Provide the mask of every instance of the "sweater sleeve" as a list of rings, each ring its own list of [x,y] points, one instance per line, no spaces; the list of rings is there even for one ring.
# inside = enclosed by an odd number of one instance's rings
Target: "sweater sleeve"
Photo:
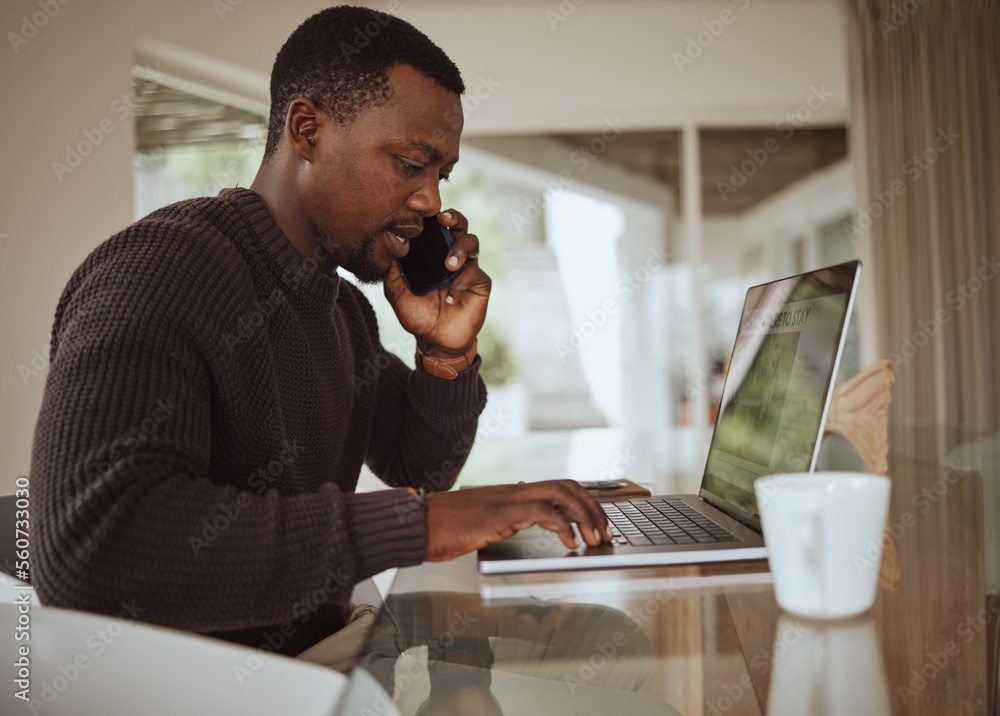
[[[218,276],[218,263],[233,260],[228,255],[206,255],[207,249],[178,241],[161,263],[140,260],[128,248],[107,261],[100,249],[70,283],[57,310],[49,374],[33,447],[33,581],[44,604],[111,614],[120,613],[122,601],[134,605],[143,620],[199,632],[223,632],[292,620],[309,595],[323,594],[332,603],[346,603],[356,582],[386,567],[418,564],[424,557],[424,526],[414,497],[403,489],[349,499],[333,484],[287,496],[274,489],[258,495],[226,483],[213,472],[213,375],[205,361],[224,332],[214,323],[232,295]],[[357,515],[366,515],[362,530]]]
[[[366,461],[373,472],[389,485],[400,487],[424,488],[429,491],[447,490],[453,485],[473,446],[479,418],[486,404],[486,387],[479,373],[482,358],[477,356],[472,365],[453,380],[442,379],[429,374],[420,367],[412,371],[397,357],[386,352],[378,342],[374,312],[362,296],[364,312],[381,355],[382,369],[378,372],[375,429],[369,442]]]

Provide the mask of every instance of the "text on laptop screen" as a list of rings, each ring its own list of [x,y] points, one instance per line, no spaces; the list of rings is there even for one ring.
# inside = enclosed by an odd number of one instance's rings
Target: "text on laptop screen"
[[[729,367],[700,495],[742,522],[760,528],[752,484],[757,477],[776,473],[805,471],[814,468],[835,369],[839,363],[842,335],[849,314],[859,264],[854,262],[750,288]]]

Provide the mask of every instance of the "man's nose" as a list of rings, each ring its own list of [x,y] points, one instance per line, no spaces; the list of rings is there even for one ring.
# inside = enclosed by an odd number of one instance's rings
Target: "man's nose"
[[[430,179],[424,182],[418,190],[411,195],[407,203],[408,208],[425,216],[433,216],[440,213],[442,207],[438,181],[435,179]]]

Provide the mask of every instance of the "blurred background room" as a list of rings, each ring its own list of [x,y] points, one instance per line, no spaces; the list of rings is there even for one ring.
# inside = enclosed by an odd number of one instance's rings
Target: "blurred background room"
[[[491,396],[463,484],[487,484],[511,479],[628,477],[657,492],[695,489],[701,472],[745,291],[752,284],[854,258],[863,260],[865,271],[840,380],[882,357],[892,359],[897,381],[892,408],[897,419],[973,426],[976,438],[997,430],[1000,386],[993,368],[1000,344],[1000,298],[995,265],[1000,147],[995,116],[1000,104],[997,3],[980,0],[889,3],[872,0],[392,0],[368,4],[408,20],[435,40],[461,67],[467,85],[462,160],[442,190],[444,205],[464,212],[482,243],[482,264],[495,280],[489,315],[479,344]],[[6,0],[0,12],[8,43],[0,69],[4,100],[0,205],[0,493],[29,469],[30,444],[47,371],[49,335],[56,302],[72,271],[94,247],[133,220],[168,202],[250,184],[263,153],[270,65],[283,40],[301,21],[327,4],[308,0],[268,3],[257,0],[91,0]],[[400,332],[378,287],[367,291],[379,311],[384,345],[412,362],[413,340]],[[933,446],[943,456],[956,445]]]

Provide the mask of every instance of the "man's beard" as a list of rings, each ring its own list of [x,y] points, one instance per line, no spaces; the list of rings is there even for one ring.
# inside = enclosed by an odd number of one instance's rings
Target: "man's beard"
[[[333,243],[329,236],[322,237],[321,242],[327,251],[339,266],[350,272],[361,284],[379,284],[385,281],[388,276],[389,266],[380,266],[375,257],[375,241],[385,241],[384,231],[379,231],[365,237],[358,243],[346,249]]]
[[[358,281],[364,284],[381,284],[388,278],[389,266],[382,266],[376,261],[374,248],[376,241],[386,241],[384,231],[364,237],[361,242],[350,248],[346,254],[343,266],[355,276]]]

